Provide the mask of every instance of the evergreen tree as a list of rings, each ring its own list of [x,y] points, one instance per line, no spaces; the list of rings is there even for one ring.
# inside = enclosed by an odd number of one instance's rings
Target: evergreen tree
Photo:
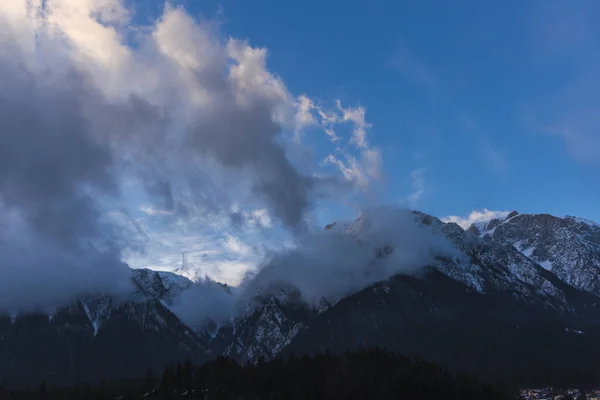
[[[156,383],[155,380],[154,374],[151,368],[150,367],[147,371],[145,378],[145,389],[148,391],[154,389]]]

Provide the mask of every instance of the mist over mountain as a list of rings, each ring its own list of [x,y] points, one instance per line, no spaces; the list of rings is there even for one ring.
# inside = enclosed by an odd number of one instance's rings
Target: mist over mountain
[[[154,244],[129,207],[130,196],[149,202],[148,212],[180,225],[197,221],[206,225],[231,220],[235,230],[253,223],[261,209],[284,229],[299,232],[305,229],[305,215],[311,205],[311,199],[332,192],[347,193],[353,185],[338,174],[314,174],[316,162],[295,165],[287,155],[295,152],[291,134],[301,128],[306,106],[287,91],[283,81],[266,69],[266,51],[234,38],[224,39],[214,23],[196,21],[182,8],[165,4],[160,17],[147,26],[135,26],[132,11],[119,0],[85,4],[69,0],[38,2],[19,0],[3,6],[0,15],[0,70],[5,78],[0,85],[0,119],[4,133],[0,139],[0,180],[1,240],[3,308],[18,309],[51,308],[83,293],[109,291],[120,287],[127,271],[120,268],[125,254],[143,253]],[[22,291],[37,279],[46,283],[34,297]],[[131,29],[139,29],[134,37],[129,36]]]
[[[36,385],[44,381],[60,384],[138,377],[186,359],[199,363],[226,357],[248,365],[279,357],[380,347],[410,355],[422,355],[454,371],[470,371],[504,383],[599,382],[594,361],[600,354],[600,225],[582,218],[488,210],[473,211],[467,218],[453,216],[441,218],[416,210],[427,186],[426,168],[412,168],[409,183],[384,174],[383,153],[407,162],[424,159],[418,152],[409,155],[390,145],[380,149],[372,137],[365,109],[351,100],[317,99],[301,92],[293,93],[284,80],[268,68],[268,50],[223,32],[220,18],[201,17],[169,1],[142,17],[130,1],[12,0],[0,6],[0,342],[0,385]],[[505,171],[503,160],[469,118],[460,116],[500,172]],[[400,62],[403,71],[410,66],[431,91],[436,81],[419,62]],[[404,195],[388,190],[398,184],[411,192]]]

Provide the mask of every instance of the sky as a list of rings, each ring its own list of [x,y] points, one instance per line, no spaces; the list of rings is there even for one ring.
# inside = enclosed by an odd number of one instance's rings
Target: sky
[[[115,256],[132,266],[177,271],[195,279],[204,276],[235,285],[269,253],[294,246],[298,238],[335,220],[355,218],[366,206],[386,204],[413,208],[465,226],[477,220],[504,215],[509,211],[574,215],[600,222],[600,26],[600,3],[593,1],[420,2],[370,1],[287,2],[262,0],[180,1],[63,0],[17,1],[0,6],[0,16],[8,21],[0,34],[4,46],[0,67],[16,78],[0,86],[0,114],[6,127],[23,129],[0,139],[4,162],[0,161],[0,210],[11,216],[5,236],[12,241],[24,229],[62,262],[65,253],[83,253],[81,238],[116,249]],[[41,136],[41,127],[22,121],[39,121],[45,129],[56,126],[55,137]]]

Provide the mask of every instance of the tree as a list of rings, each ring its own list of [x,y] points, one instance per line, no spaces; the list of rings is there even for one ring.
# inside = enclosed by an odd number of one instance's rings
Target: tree
[[[145,387],[147,391],[154,389],[155,383],[155,377],[153,372],[151,368],[150,367],[147,371],[145,378]]]

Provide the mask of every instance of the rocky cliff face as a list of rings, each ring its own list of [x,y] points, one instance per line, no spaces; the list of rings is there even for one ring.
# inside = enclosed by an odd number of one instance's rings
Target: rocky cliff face
[[[598,279],[600,271],[600,225],[575,217],[569,217],[561,218],[546,214],[525,215],[513,212],[505,219],[495,219],[478,226],[472,226],[469,230],[489,243],[512,246],[529,259],[551,272],[567,284],[600,296],[600,279]]]

